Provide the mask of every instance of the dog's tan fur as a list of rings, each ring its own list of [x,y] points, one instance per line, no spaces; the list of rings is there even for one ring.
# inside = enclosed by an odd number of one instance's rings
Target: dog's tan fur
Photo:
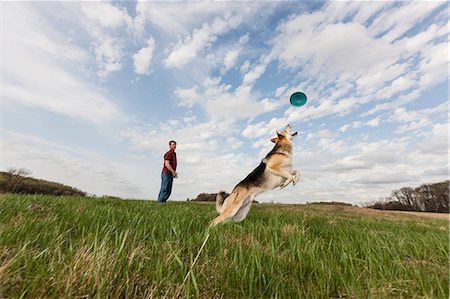
[[[225,199],[223,199],[223,191],[219,192],[216,198],[216,210],[220,215],[213,220],[210,225],[212,226],[232,220],[239,223],[245,219],[253,201],[256,196],[261,193],[278,187],[283,188],[291,183],[296,184],[299,178],[300,173],[296,170],[292,171],[292,140],[298,133],[291,133],[291,126],[287,125],[283,131],[277,133],[277,137],[270,140],[275,143],[274,147],[261,162],[259,166],[250,173],[246,178],[236,185],[231,194]]]

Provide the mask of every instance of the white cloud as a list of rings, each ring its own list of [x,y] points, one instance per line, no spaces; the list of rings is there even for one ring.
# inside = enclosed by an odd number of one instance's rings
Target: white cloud
[[[396,63],[386,68],[384,65],[380,65],[372,67],[370,71],[358,78],[356,82],[359,92],[364,93],[372,93],[376,92],[378,94],[378,90],[388,82],[394,80],[404,74],[411,66],[405,63]]]
[[[418,149],[419,153],[424,154],[430,154],[436,156],[433,158],[439,157],[441,158],[447,156],[447,161],[441,160],[441,166],[445,164],[448,166],[448,155],[450,154],[448,144],[449,146],[449,137],[450,127],[449,123],[439,123],[433,125],[429,133],[421,133],[425,135],[425,141],[418,145]]]
[[[339,128],[340,133],[341,131],[342,133],[347,131],[351,126],[350,124],[346,124],[342,126]]]
[[[372,36],[376,36],[386,32],[383,37],[384,40],[391,42],[398,38],[422,20],[435,9],[440,6],[444,6],[443,2],[408,2],[400,7],[394,7],[377,17],[369,28]]]
[[[223,14],[227,9],[226,4],[222,3],[194,2],[180,2],[176,3],[172,2],[156,2],[140,1],[136,3],[136,15],[134,22],[135,30],[140,33],[144,33],[149,22],[152,26],[164,31],[165,35],[174,36],[186,35],[192,28],[200,25],[207,20],[212,20],[215,16]]]
[[[291,68],[301,66],[310,74],[317,75],[323,68],[327,69],[329,74],[335,74],[346,71],[366,69],[374,65],[388,62],[393,60],[395,56],[399,53],[399,49],[391,46],[386,42],[380,39],[373,39],[362,25],[355,23],[345,23],[329,24],[315,28],[305,27],[302,26],[310,16],[301,15],[296,18],[285,23],[279,27],[279,35],[274,41],[274,55],[279,58],[285,67]],[[324,19],[320,22],[325,22],[325,14]]]
[[[78,70],[81,65],[89,62],[85,52],[65,40],[63,36],[56,30],[54,26],[35,12],[31,4],[17,3],[8,3],[4,8],[4,12],[3,43],[8,46],[3,48],[3,98],[10,103],[19,103],[43,109],[96,123],[108,122],[117,117],[120,113],[116,105],[109,101],[104,94],[90,83],[84,80]]]
[[[344,158],[339,160],[330,165],[323,166],[323,170],[327,170],[339,172],[346,172],[353,171],[357,169],[370,169],[372,168],[374,164],[368,161],[360,160],[359,158],[353,157],[346,157]]]
[[[97,73],[100,79],[105,80],[113,73],[121,70],[124,65],[124,59],[127,54],[124,49],[126,45],[124,37],[133,32],[133,22],[131,17],[128,13],[126,8],[122,8],[111,3],[105,2],[81,2],[79,7],[80,11],[74,10],[74,14],[78,14],[78,21],[91,38],[91,46],[94,50],[96,61]]]
[[[406,183],[415,184],[448,177],[446,161],[448,154],[448,108],[442,87],[430,93],[431,88],[447,79],[447,13],[435,11],[441,3],[331,2],[311,8],[309,3],[153,2],[136,2],[136,17],[132,19],[121,3],[42,4],[6,2],[4,6],[4,96],[6,105],[17,111],[26,105],[51,111],[85,121],[107,124],[91,135],[102,135],[94,143],[76,148],[43,145],[41,141],[19,138],[8,144],[7,164],[22,160],[39,170],[33,172],[42,177],[57,178],[92,192],[110,190],[121,196],[156,197],[163,156],[170,138],[178,141],[180,178],[176,182],[172,198],[182,200],[202,192],[214,192],[221,189],[229,190],[252,170],[273,145],[269,139],[289,122],[300,134],[294,141],[294,167],[302,171],[301,181],[297,186],[271,192],[257,199],[262,201],[299,202],[322,200],[362,201],[377,198]],[[308,94],[308,104],[302,107],[287,106],[289,94],[300,90]],[[137,101],[146,91],[176,101]],[[60,118],[42,120],[47,125],[70,129],[71,122],[59,123]],[[131,70],[138,74],[159,73],[137,81],[129,77]],[[114,104],[116,90],[124,108]],[[120,109],[134,114],[132,122]],[[242,76],[232,76],[229,70],[239,70]],[[106,152],[91,149],[108,145]],[[119,119],[126,119],[126,125],[117,123]],[[439,98],[419,98],[431,94]],[[44,171],[45,164],[51,165],[49,172]],[[415,99],[422,101],[418,110]],[[155,50],[156,39],[161,53]],[[96,71],[101,80],[94,77]]]
[[[369,126],[373,127],[377,127],[380,123],[381,119],[379,117],[375,117],[377,118],[374,118],[368,121],[367,124]]]
[[[82,10],[89,18],[99,23],[101,26],[109,28],[115,28],[126,25],[127,26],[131,26],[132,20],[127,11],[126,8],[120,8],[110,3],[104,2],[82,2],[81,4]]]
[[[5,162],[5,167],[22,167],[31,171],[33,177],[59,182],[75,187],[91,194],[121,196],[125,198],[146,198],[146,192],[140,187],[144,185],[145,179],[137,177],[135,172],[136,168],[129,167],[130,161],[123,164],[107,158],[104,153],[96,152],[82,146],[70,147],[46,140],[38,137],[17,133],[10,131],[4,131],[2,135],[4,138],[4,150],[3,154]],[[136,160],[132,165],[135,167],[143,162]],[[104,190],[108,190],[106,194]]]
[[[122,59],[124,55],[123,50],[122,50],[124,46],[120,39],[109,36],[107,36],[102,33],[93,31],[93,35],[92,35],[94,39],[93,43],[97,65],[98,70],[98,74],[100,78],[104,79],[110,75],[111,73],[119,71],[123,66]]]
[[[411,176],[404,172],[389,172],[387,173],[383,171],[384,172],[378,172],[372,173],[368,176],[364,176],[356,180],[355,181],[355,182],[365,184],[388,184],[390,185],[395,184],[406,183],[410,182],[416,179],[411,177]]]
[[[420,88],[425,89],[430,88],[443,81],[448,80],[448,62],[448,46],[447,41],[439,44],[425,48],[422,52],[424,56],[420,63],[420,73],[421,71]]]
[[[227,50],[223,60],[223,67],[221,70],[221,74],[225,73],[236,66],[238,59],[239,56],[243,50],[243,46],[249,41],[249,34],[248,34],[241,36],[238,41],[238,46]]]
[[[227,145],[231,147],[232,149],[236,149],[240,147],[243,143],[237,138],[233,136],[232,136],[228,138],[227,139]]]
[[[231,69],[235,66],[238,59],[238,56],[241,50],[240,48],[236,48],[227,52],[224,58],[224,63],[223,61],[224,68],[224,72],[225,72]]]
[[[260,61],[243,76],[243,85],[245,85],[249,86],[254,85],[257,80],[258,79],[264,74],[267,66],[270,61],[270,57],[269,56],[265,56],[260,59]]]
[[[399,124],[395,132],[401,134],[407,132],[421,130],[433,124],[432,120],[443,119],[448,119],[448,106],[445,102],[435,107],[418,110],[407,110],[404,108],[399,108],[395,109],[391,115],[388,120]]]
[[[447,33],[447,24],[438,25],[436,24],[431,24],[427,30],[420,32],[413,36],[403,38],[397,43],[402,43],[406,49],[412,53],[416,53],[421,51],[428,44],[432,41],[443,36]]]
[[[388,99],[392,97],[394,95],[398,93],[406,91],[417,85],[417,80],[415,80],[415,73],[411,73],[407,76],[409,77],[403,76],[402,76],[392,81],[389,85],[382,89],[377,91],[377,92],[379,99]]]
[[[179,99],[179,103],[181,106],[185,106],[192,107],[194,104],[203,102],[202,101],[202,97],[198,92],[198,86],[194,86],[191,88],[186,89],[178,88],[176,89],[174,93],[177,98]]]
[[[418,98],[421,94],[419,90],[413,90],[409,93],[400,95],[397,99],[391,102],[389,102],[377,105],[373,108],[372,108],[368,111],[362,114],[362,116],[372,115],[376,113],[381,111],[394,109],[400,107],[409,102]]]
[[[147,46],[140,49],[137,53],[133,55],[134,67],[135,73],[139,75],[148,75],[149,73],[149,69],[151,61],[153,56],[153,52],[155,47],[155,41],[153,37],[152,37],[147,40]]]
[[[173,49],[165,61],[166,66],[169,68],[181,68],[196,58],[199,52],[216,40],[218,36],[227,32],[237,27],[242,20],[239,16],[230,16],[227,18],[217,18],[210,24],[205,23],[201,28],[194,30],[190,36],[186,37],[183,41],[179,41]]]

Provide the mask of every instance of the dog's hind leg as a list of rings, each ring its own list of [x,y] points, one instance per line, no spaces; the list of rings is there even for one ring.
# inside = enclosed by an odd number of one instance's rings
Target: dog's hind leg
[[[225,201],[228,197],[224,199],[223,197],[225,192],[223,191],[219,191],[216,196],[216,210],[219,214],[222,213],[223,209],[223,205]]]
[[[232,219],[233,221],[238,222],[242,222],[246,217],[249,211],[253,201],[256,196],[257,195],[252,194],[249,198],[248,196],[244,203],[233,218]]]
[[[243,205],[247,196],[247,191],[245,190],[240,190],[235,194],[231,194],[227,199],[222,207],[222,213],[213,220],[210,224],[210,226],[215,226],[220,223],[222,222],[226,222],[232,219]]]
[[[236,214],[237,210],[238,209],[227,208],[229,209],[226,209],[217,217],[210,223],[210,226],[215,226],[222,222],[227,222],[232,219],[232,217]]]

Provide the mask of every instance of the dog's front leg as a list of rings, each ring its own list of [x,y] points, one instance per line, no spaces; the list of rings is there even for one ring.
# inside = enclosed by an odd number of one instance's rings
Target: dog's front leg
[[[293,181],[293,185],[294,185],[298,182],[300,175],[300,171],[296,170],[295,170],[292,172],[293,178],[294,176]]]
[[[280,186],[281,190],[282,189],[288,185],[289,185],[289,183],[293,182],[294,178],[295,178],[293,174],[290,173],[284,169],[279,167],[268,167],[269,171],[274,174],[280,176],[285,179],[283,183]]]

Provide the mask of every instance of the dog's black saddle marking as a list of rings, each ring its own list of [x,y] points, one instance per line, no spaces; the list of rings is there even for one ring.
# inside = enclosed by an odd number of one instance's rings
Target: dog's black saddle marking
[[[265,162],[261,162],[252,172],[237,185],[238,186],[247,188],[253,186],[262,186],[265,180],[264,174],[265,172],[266,167],[266,163]]]

